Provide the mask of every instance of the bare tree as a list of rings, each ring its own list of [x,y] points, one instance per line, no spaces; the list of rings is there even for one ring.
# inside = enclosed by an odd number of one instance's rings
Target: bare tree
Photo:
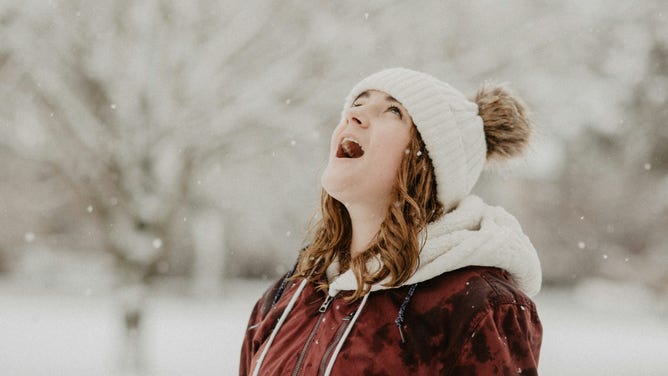
[[[47,3],[38,1],[1,5],[0,35],[3,41],[0,48],[1,108],[0,151],[38,166],[45,174],[63,183],[96,224],[98,247],[114,257],[121,292],[123,317],[130,349],[127,361],[138,371],[142,366],[139,349],[145,286],[154,275],[168,273],[175,261],[194,258],[189,220],[202,210],[224,216],[227,208],[200,186],[216,166],[234,164],[295,144],[301,138],[288,128],[289,122],[277,122],[266,115],[277,109],[286,112],[283,94],[291,90],[292,80],[261,70],[266,61],[272,61],[276,70],[284,70],[305,47],[295,46],[289,50],[275,46],[276,35],[272,34],[272,19],[286,10],[279,3],[223,4],[150,1],[140,2],[86,2],[73,0]],[[214,176],[211,190],[228,182]],[[192,262],[186,262],[179,273],[184,273]],[[226,249],[208,249],[222,254]]]

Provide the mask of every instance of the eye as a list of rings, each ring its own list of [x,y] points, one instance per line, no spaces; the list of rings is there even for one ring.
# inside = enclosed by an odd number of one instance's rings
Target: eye
[[[352,107],[356,107],[361,106],[361,104],[357,102],[353,102],[351,106]]]
[[[394,106],[390,106],[387,111],[389,111],[397,115],[400,119],[402,118],[402,114],[400,109],[398,107]]]

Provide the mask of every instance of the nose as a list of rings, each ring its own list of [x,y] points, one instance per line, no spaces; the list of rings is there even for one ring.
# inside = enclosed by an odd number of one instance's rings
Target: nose
[[[346,123],[366,128],[368,125],[368,121],[362,112],[358,110],[359,109],[353,107],[348,110],[346,114]]]

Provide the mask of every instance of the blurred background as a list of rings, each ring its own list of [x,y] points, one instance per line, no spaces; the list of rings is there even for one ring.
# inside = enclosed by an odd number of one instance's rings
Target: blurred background
[[[160,1],[6,0],[0,2],[0,367],[6,375],[236,375],[240,344],[251,307],[267,285],[291,268],[319,202],[319,179],[326,162],[330,133],[337,123],[345,94],[359,79],[384,67],[403,66],[431,73],[471,96],[483,82],[508,83],[530,106],[538,132],[526,158],[485,171],[474,192],[515,214],[540,253],[545,286],[536,299],[545,329],[541,365],[543,375],[668,375],[668,60],[668,10],[665,1],[415,1]]]

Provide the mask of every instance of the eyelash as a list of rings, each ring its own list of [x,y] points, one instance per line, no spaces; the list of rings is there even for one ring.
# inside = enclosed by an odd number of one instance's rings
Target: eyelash
[[[395,106],[392,106],[388,108],[388,110],[392,110],[400,119],[402,118],[402,114],[399,108]]]
[[[403,118],[403,116],[400,109],[397,107],[395,106],[391,106],[386,109],[391,111],[401,119]],[[351,107],[358,107],[362,105],[360,104],[355,102],[353,103],[352,103]]]

